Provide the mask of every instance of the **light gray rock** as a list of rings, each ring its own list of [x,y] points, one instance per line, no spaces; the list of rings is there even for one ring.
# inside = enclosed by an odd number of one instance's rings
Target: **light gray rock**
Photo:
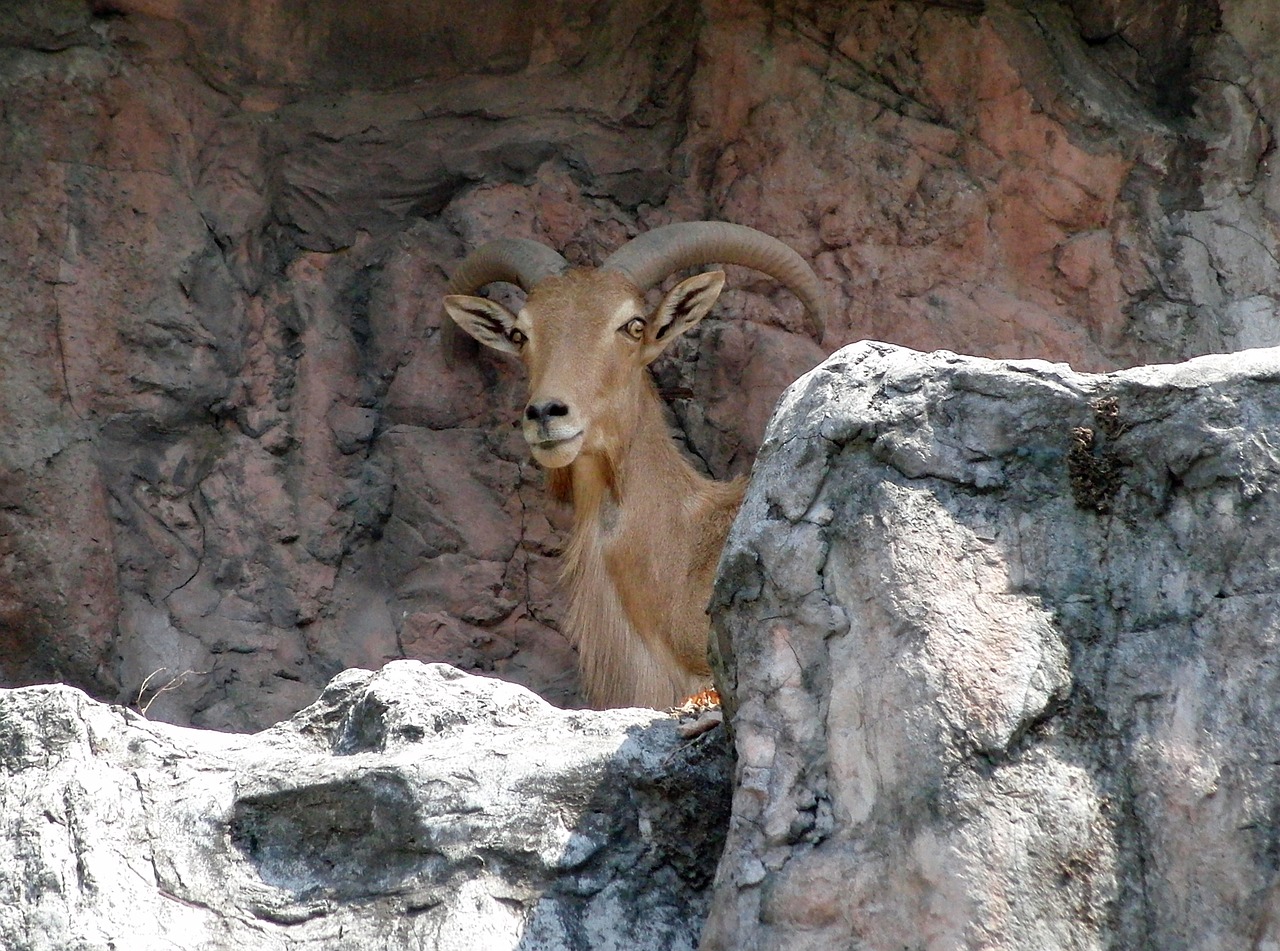
[[[703,945],[704,951],[784,949],[1271,949],[1280,938],[1280,350],[1258,350],[1095,376],[1044,362],[1000,362],[865,343],[843,349],[788,390],[770,428],[722,562],[714,630],[739,758],[731,827]]]
[[[728,754],[717,732],[687,743],[678,736],[674,719],[653,711],[567,712],[555,709],[522,687],[404,660],[375,673],[351,669],[334,679],[317,702],[289,721],[256,735],[221,734],[152,723],[129,710],[98,704],[70,686],[34,687],[0,692],[0,946],[10,951],[195,949],[392,948],[471,951],[557,949],[693,949],[698,939],[728,811]]]

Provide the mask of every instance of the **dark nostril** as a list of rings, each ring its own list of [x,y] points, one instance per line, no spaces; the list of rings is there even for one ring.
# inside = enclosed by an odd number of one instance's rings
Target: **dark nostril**
[[[557,399],[538,404],[528,403],[525,412],[525,418],[532,422],[541,422],[556,417],[562,417],[568,415],[569,409],[566,404]]]

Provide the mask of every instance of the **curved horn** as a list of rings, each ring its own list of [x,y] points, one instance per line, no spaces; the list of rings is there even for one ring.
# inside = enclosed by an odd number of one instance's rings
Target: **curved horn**
[[[825,294],[819,280],[808,264],[792,248],[765,233],[744,226],[723,222],[699,221],[663,226],[638,236],[608,257],[600,267],[625,273],[643,292],[675,271],[687,267],[713,263],[733,264],[748,267],[765,273],[787,286],[804,304],[819,335],[824,332],[825,310]]]
[[[499,239],[487,243],[472,251],[458,266],[450,279],[448,292],[452,294],[472,294],[487,284],[499,281],[517,284],[527,293],[545,278],[562,272],[570,266],[561,255],[549,247],[531,239]]]

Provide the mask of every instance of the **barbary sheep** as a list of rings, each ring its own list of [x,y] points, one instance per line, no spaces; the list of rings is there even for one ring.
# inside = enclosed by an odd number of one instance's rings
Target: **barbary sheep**
[[[692,275],[674,286],[651,314],[646,308],[644,292],[680,269],[715,263],[736,264],[764,272],[789,287],[803,301],[820,334],[824,307],[821,285],[812,270],[790,247],[759,231],[719,221],[666,225],[635,238],[595,268],[572,268],[560,254],[537,241],[501,239],[476,248],[457,268],[443,303],[449,316],[481,344],[519,357],[527,369],[530,395],[523,414],[523,433],[534,459],[546,469],[550,496],[572,505],[573,521],[562,570],[568,593],[566,633],[577,647],[582,684],[592,706],[669,706],[705,687],[709,681],[707,604],[722,546],[745,491],[745,479],[724,483],[703,477],[687,462],[669,435],[662,402],[646,368],[678,337],[704,318],[722,291],[726,274],[718,270]],[[493,282],[516,283],[527,295],[518,314],[473,293]]]

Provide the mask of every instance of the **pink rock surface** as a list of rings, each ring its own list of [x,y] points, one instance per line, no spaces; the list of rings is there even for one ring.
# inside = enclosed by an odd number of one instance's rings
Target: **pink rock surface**
[[[594,263],[635,233],[668,221],[720,217],[763,229],[793,244],[825,278],[834,311],[823,341],[809,339],[798,303],[770,282],[736,271],[718,313],[656,369],[680,437],[717,477],[747,472],[779,392],[829,351],[861,337],[1001,357],[1041,357],[1092,370],[1280,342],[1275,300],[1280,189],[1269,170],[1280,85],[1274,17],[1264,0],[1226,0],[1220,21],[1173,16],[1178,4],[1123,1],[1028,12],[1000,4],[688,2],[490,5],[485,10],[313,4],[116,0],[25,6],[0,14],[5,243],[0,270],[0,683],[63,679],[168,720],[227,729],[257,729],[299,708],[338,670],[407,656],[523,681],[558,703],[578,703],[571,648],[560,634],[555,559],[566,517],[547,504],[514,425],[524,396],[516,367],[472,347],[443,325],[438,302],[449,270],[478,242],[505,234],[545,239],[576,263]]]

